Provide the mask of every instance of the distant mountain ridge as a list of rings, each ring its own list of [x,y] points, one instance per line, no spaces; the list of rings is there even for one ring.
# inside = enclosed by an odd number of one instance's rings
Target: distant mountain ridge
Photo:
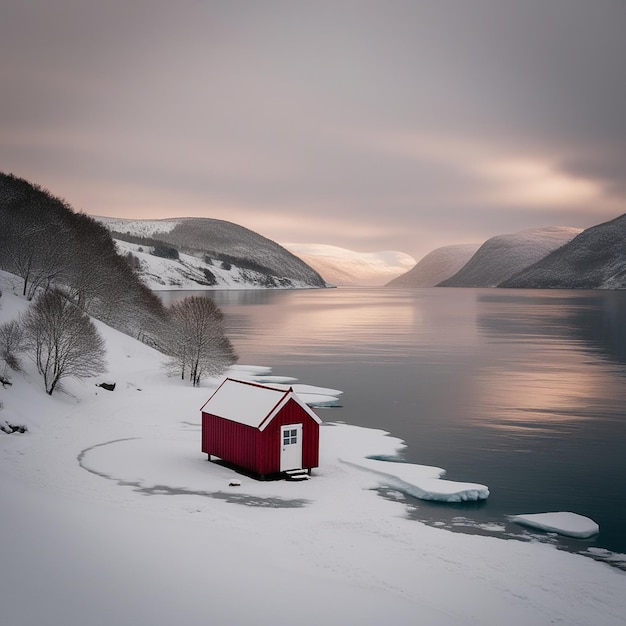
[[[405,272],[415,265],[415,259],[407,254],[395,251],[359,252],[339,247],[323,244],[286,243],[282,245],[295,254],[324,277],[326,281],[337,286],[382,286],[391,279]]]
[[[583,231],[564,246],[552,252],[532,265],[499,284],[500,287],[515,288],[556,288],[579,289],[626,289],[626,214],[609,221],[589,228]]]
[[[430,252],[417,263],[412,269],[387,283],[387,287],[433,287],[455,274],[466,264],[479,248],[481,244],[459,244],[440,247]]]
[[[161,220],[142,220],[102,217],[95,217],[110,230],[113,238],[126,244],[121,246],[125,252],[137,253],[139,248],[131,249],[128,244],[140,246],[142,238],[146,238],[148,246],[156,241],[174,247],[185,259],[169,259],[167,276],[161,277],[163,283],[160,288],[182,286],[195,282],[200,286],[251,288],[268,287],[289,288],[326,287],[325,281],[316,271],[299,258],[275,242],[249,229],[227,221],[210,218],[173,218]],[[158,278],[153,275],[148,279],[154,283],[159,284]]]
[[[553,251],[566,244],[582,231],[581,229],[557,226],[520,231],[516,233],[500,235],[488,239],[462,268],[454,275],[438,284],[441,287],[494,287],[538,261]]]

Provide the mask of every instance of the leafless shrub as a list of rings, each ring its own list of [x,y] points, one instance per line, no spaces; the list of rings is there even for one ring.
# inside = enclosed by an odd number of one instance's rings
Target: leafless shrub
[[[23,326],[19,320],[11,320],[0,325],[0,358],[5,364],[5,370],[7,366],[14,371],[21,371],[22,367],[18,355],[23,347]]]
[[[219,375],[235,362],[237,358],[231,343],[224,334],[223,323],[223,315],[213,301],[205,297],[192,296],[173,304],[169,309],[171,321],[170,331],[167,341],[172,367],[179,371],[183,380],[187,375],[195,387],[203,377]]]
[[[105,370],[104,353],[105,355],[104,341],[89,318],[73,304],[58,290],[50,290],[38,297],[27,313],[24,319],[24,331],[26,344],[44,380],[46,392],[51,395],[59,381],[67,377],[83,378],[97,374]]]

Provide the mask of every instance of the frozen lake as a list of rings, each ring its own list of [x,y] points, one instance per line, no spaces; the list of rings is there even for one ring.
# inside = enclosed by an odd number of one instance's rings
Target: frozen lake
[[[295,376],[303,383],[343,389],[342,408],[318,410],[322,419],[385,429],[407,442],[406,461],[447,468],[449,480],[473,481],[489,486],[491,494],[487,502],[455,505],[408,501],[412,517],[466,532],[487,532],[493,525],[524,536],[528,531],[507,522],[508,515],[566,510],[590,517],[600,525],[600,535],[587,540],[558,540],[563,547],[578,551],[595,546],[626,554],[626,292],[429,289],[342,288],[333,290],[161,292],[165,301],[203,292],[212,297],[225,313],[228,333],[242,362],[272,366],[275,374]]]

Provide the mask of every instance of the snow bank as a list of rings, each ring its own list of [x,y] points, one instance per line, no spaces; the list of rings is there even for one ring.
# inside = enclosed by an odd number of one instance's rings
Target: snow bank
[[[563,535],[578,538],[587,538],[599,533],[599,528],[598,524],[589,518],[572,512],[550,512],[552,513],[526,514],[512,516],[510,519],[516,523],[549,532],[554,532]]]

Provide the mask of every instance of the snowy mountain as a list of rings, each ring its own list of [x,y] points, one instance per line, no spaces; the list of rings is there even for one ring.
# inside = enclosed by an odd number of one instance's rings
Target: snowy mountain
[[[548,227],[522,231],[512,234],[499,235],[491,238],[484,243],[469,261],[455,275],[437,284],[442,287],[495,287],[510,277],[543,258],[551,252],[567,243],[582,231],[581,229],[566,227]]]
[[[336,286],[378,286],[383,285],[391,279],[405,272],[415,265],[415,259],[407,254],[395,251],[384,251],[364,253],[333,246],[321,244],[287,243],[282,245],[297,256],[323,276],[326,281]]]
[[[414,267],[404,274],[390,281],[386,286],[393,287],[432,287],[452,276],[462,268],[471,258],[478,249],[481,244],[461,244],[446,246],[433,250],[420,260]]]
[[[225,221],[207,218],[181,218],[161,220],[133,220],[103,217],[95,217],[110,230],[122,254],[130,253],[140,261],[135,263],[139,276],[151,289],[194,288],[301,288],[324,287],[325,283],[319,274],[300,259],[278,244],[244,227]],[[157,253],[156,246],[166,247],[166,254]]]
[[[626,214],[615,219],[586,229],[568,243],[514,276],[500,283],[499,287],[521,288],[611,289],[626,289]]]

